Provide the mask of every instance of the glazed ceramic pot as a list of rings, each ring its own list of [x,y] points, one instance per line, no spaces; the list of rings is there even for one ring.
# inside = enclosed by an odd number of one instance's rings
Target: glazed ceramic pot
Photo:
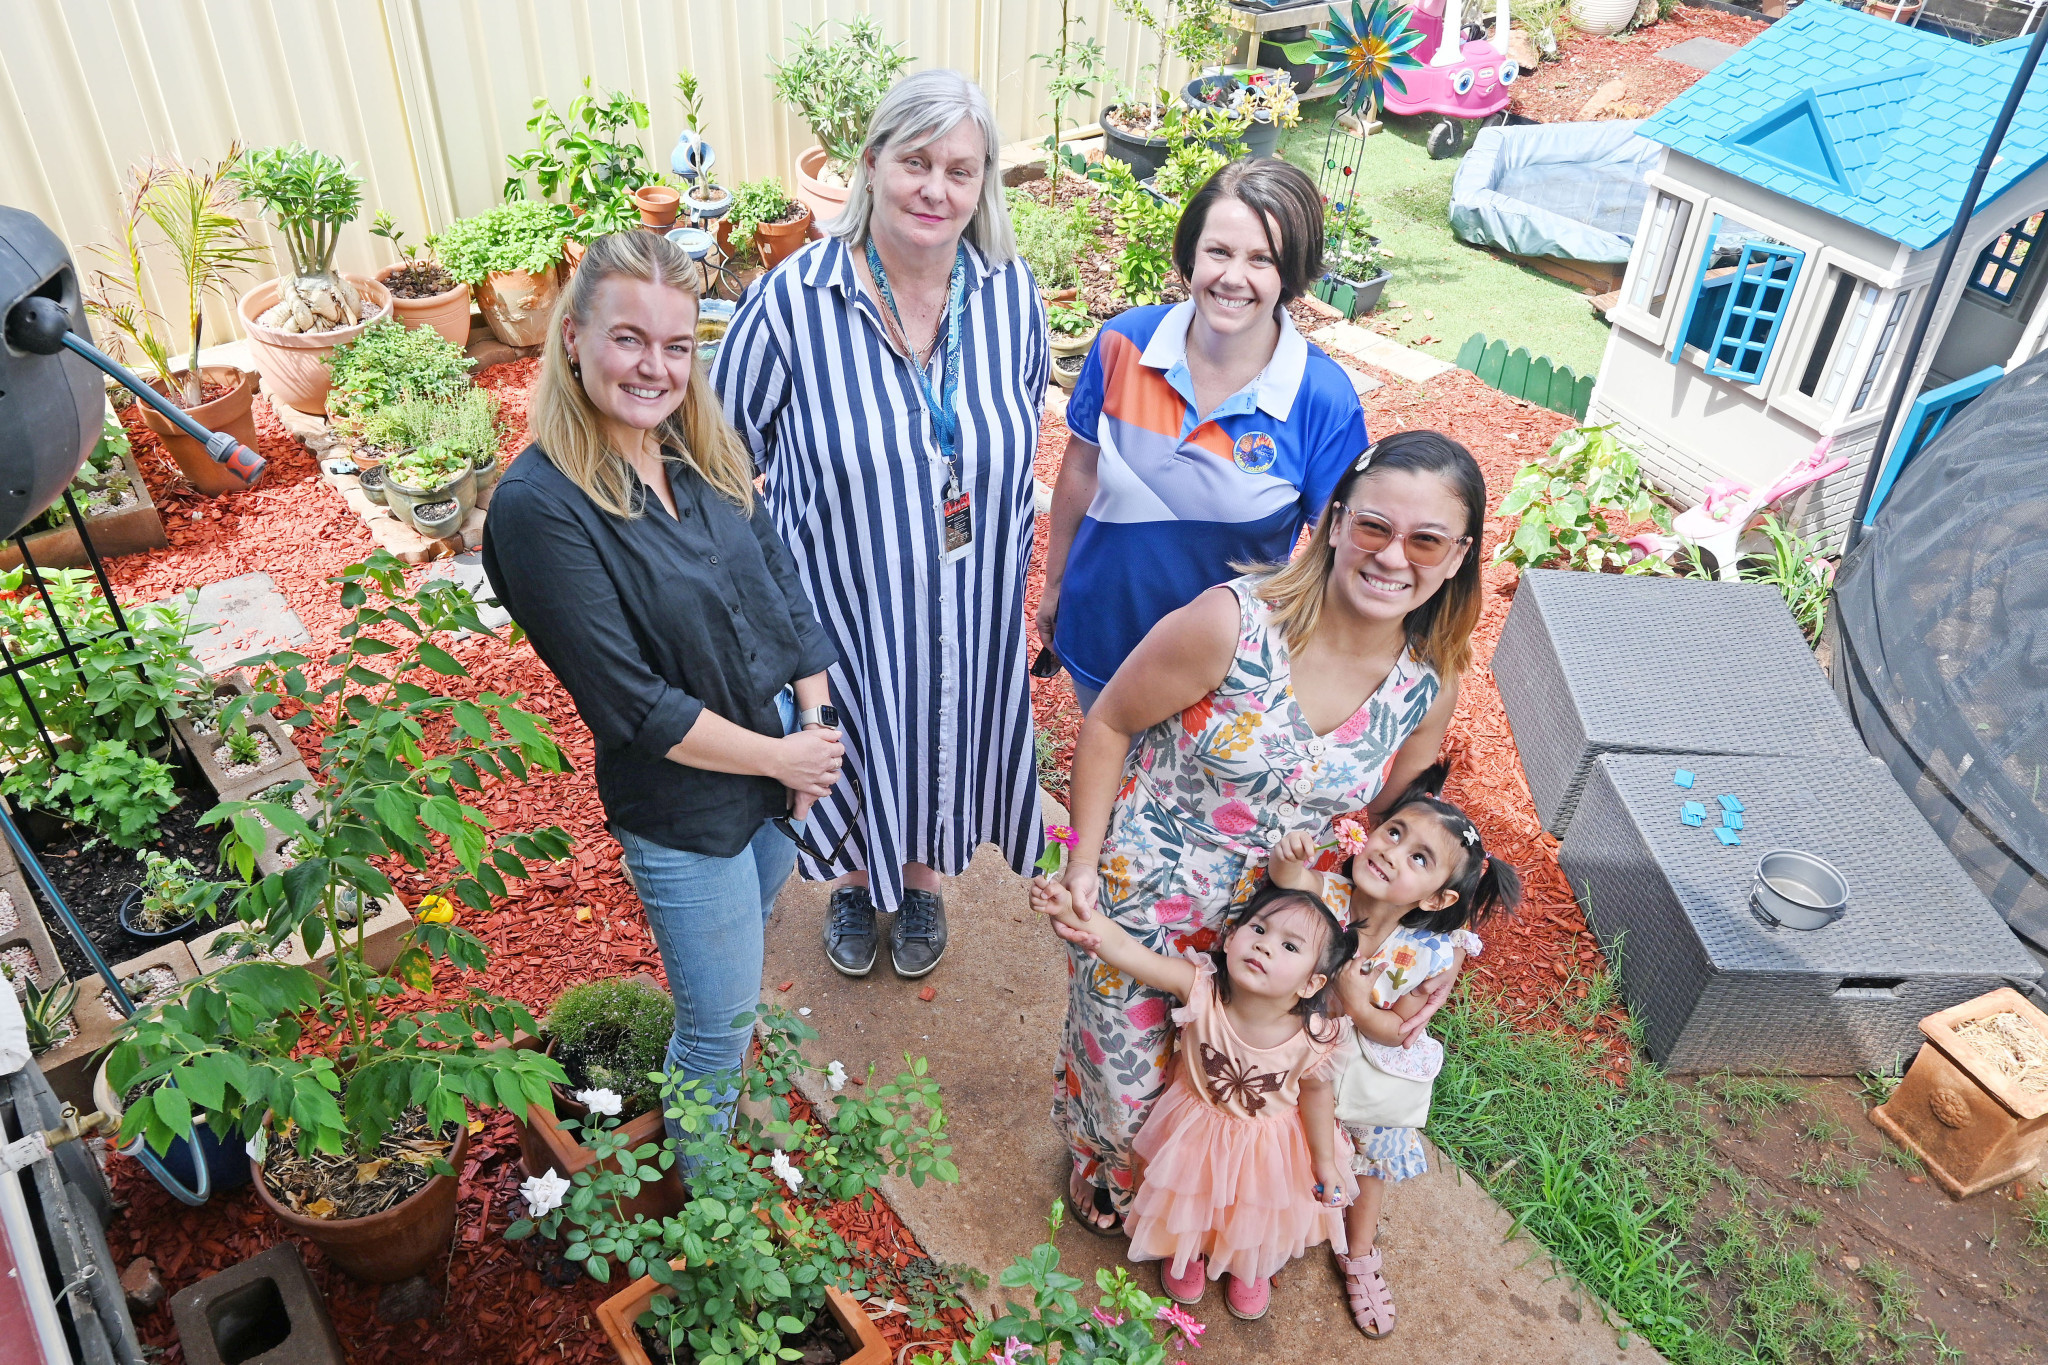
[[[202,366],[202,381],[233,384],[233,391],[217,399],[186,409],[186,415],[207,430],[227,432],[252,450],[258,446],[252,407],[258,375],[232,366]],[[144,423],[159,438],[186,478],[201,494],[210,497],[247,490],[247,484],[209,456],[203,446],[146,403],[139,406]],[[159,386],[159,392],[174,392]]]
[[[312,333],[286,333],[261,324],[258,319],[279,301],[280,282],[274,279],[262,283],[241,298],[237,307],[264,389],[273,400],[310,415],[324,415],[326,397],[332,383],[327,358],[335,348],[358,338],[371,323],[391,314],[393,299],[383,284],[368,276],[343,271],[341,276],[355,286],[363,299],[363,320],[350,326]]]
[[[393,294],[393,306],[400,321],[410,328],[431,327],[456,346],[466,346],[469,336],[473,293],[468,285],[458,281],[452,289],[427,298],[405,298]],[[379,271],[376,278],[382,283],[404,266],[396,264]]]

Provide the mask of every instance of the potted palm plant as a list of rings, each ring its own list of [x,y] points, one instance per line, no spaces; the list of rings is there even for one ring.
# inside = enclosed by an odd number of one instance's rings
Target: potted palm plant
[[[409,328],[432,328],[456,346],[466,346],[469,337],[472,299],[469,284],[455,278],[435,257],[431,238],[424,248],[403,244],[404,234],[387,211],[379,211],[372,224],[371,233],[388,241],[401,255],[401,261],[378,270],[375,279],[390,290],[398,320]]]
[[[238,308],[267,391],[274,399],[305,413],[323,414],[330,381],[324,358],[337,346],[353,340],[368,323],[392,310],[390,291],[371,277],[334,271],[333,259],[341,228],[357,217],[362,183],[338,158],[298,143],[246,152],[228,172],[244,199],[262,204],[285,239],[293,275],[268,281],[243,296]]]
[[[226,157],[211,167],[188,167],[174,160],[153,158],[131,169],[123,186],[119,241],[92,248],[109,266],[92,274],[85,298],[87,313],[112,328],[116,354],[132,345],[146,361],[146,377],[158,391],[173,399],[202,427],[231,434],[252,449],[258,440],[251,410],[257,376],[234,366],[200,366],[206,298],[226,298],[228,281],[263,261],[264,249],[249,237],[248,224],[231,210],[239,198],[230,178],[242,155],[238,145],[231,145]],[[141,415],[189,482],[207,497],[246,489],[244,481],[207,455],[204,448],[145,403]],[[145,284],[144,251],[162,247],[177,264],[182,330],[164,338],[155,326],[163,320],[151,306]],[[171,353],[189,339],[189,351],[183,368],[174,371]],[[154,229],[155,241],[145,241],[145,229]]]
[[[799,196],[819,220],[836,216],[845,206],[854,158],[858,157],[873,112],[911,59],[897,47],[886,42],[880,24],[869,15],[842,22],[845,37],[836,43],[826,38],[826,23],[800,29],[795,47],[771,70],[775,97],[798,114],[811,128],[818,142],[800,152],[795,163]]]
[[[259,1198],[276,1218],[320,1247],[345,1274],[380,1283],[407,1279],[446,1257],[454,1225],[457,1174],[467,1147],[469,1108],[548,1106],[562,1067],[538,1051],[491,1044],[537,1026],[523,1006],[457,983],[486,968],[485,944],[459,921],[455,905],[482,914],[532,862],[566,857],[572,844],[558,826],[523,834],[498,832],[457,794],[486,772],[509,782],[568,767],[544,723],[494,691],[459,700],[432,687],[434,677],[466,678],[465,666],[433,642],[445,630],[491,635],[467,589],[442,579],[407,590],[404,562],[381,550],[335,577],[346,612],[341,649],[311,681],[306,656],[280,651],[255,658],[260,700],[296,704],[295,721],[321,729],[322,819],[310,822],[286,800],[224,802],[205,818],[226,828],[224,855],[241,881],[208,886],[266,952],[194,980],[179,997],[124,1023],[104,1069],[105,1092],[123,1107],[120,1139],[163,1153],[203,1124],[225,1142],[247,1143]],[[386,968],[365,955],[367,915],[343,928],[344,905],[384,901],[394,890],[380,863],[444,869],[434,893],[448,908],[416,918]],[[256,876],[256,857],[274,830],[298,841],[301,855],[291,870]],[[325,974],[265,957],[292,941],[333,956]],[[450,1002],[407,1011],[393,1005],[408,990],[432,990],[437,960],[457,974],[438,983]],[[416,737],[428,731],[444,736],[429,755]],[[395,626],[407,644],[386,642]]]

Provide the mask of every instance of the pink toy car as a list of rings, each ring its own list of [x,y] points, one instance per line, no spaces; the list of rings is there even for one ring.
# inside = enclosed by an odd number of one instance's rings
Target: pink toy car
[[[1433,160],[1456,155],[1465,141],[1463,120],[1503,119],[1513,84],[1520,74],[1517,62],[1488,40],[1477,38],[1460,42],[1454,52],[1445,50],[1446,0],[1413,0],[1410,27],[1427,35],[1415,52],[1425,65],[1400,72],[1405,94],[1388,85],[1382,98],[1385,112],[1398,115],[1442,115],[1442,120],[1430,132],[1426,145]],[[1502,0],[1495,30],[1497,36],[1508,30],[1508,4]]]

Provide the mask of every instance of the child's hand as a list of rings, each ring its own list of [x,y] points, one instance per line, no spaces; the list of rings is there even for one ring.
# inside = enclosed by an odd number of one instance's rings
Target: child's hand
[[[1338,999],[1343,1012],[1355,1018],[1362,1017],[1366,1010],[1378,1008],[1372,994],[1373,987],[1386,970],[1387,964],[1382,961],[1374,961],[1361,953],[1338,971],[1336,984]]]
[[[1317,1161],[1314,1165],[1316,1180],[1315,1192],[1320,1203],[1329,1208],[1343,1208],[1354,1202],[1358,1189],[1356,1178],[1349,1168],[1349,1163],[1338,1158],[1327,1162]]]
[[[1030,895],[1032,908],[1050,918],[1058,936],[1085,953],[1096,955],[1100,948],[1099,917],[1089,913],[1077,904],[1071,892],[1060,882],[1041,876],[1033,879]]]
[[[1401,1046],[1412,1046],[1416,1038],[1420,1036],[1433,1016],[1446,1000],[1454,987],[1459,973],[1457,968],[1453,967],[1426,979],[1421,983],[1422,1007],[1415,1015],[1403,1021],[1400,1028]]]
[[[1315,842],[1309,833],[1297,831],[1284,836],[1268,851],[1267,874],[1272,883],[1298,890],[1320,890],[1319,879],[1307,868],[1316,856]]]

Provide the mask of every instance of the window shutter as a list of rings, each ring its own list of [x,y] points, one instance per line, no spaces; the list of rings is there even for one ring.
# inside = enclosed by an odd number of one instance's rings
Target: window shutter
[[[1755,242],[1744,245],[1713,336],[1705,372],[1708,376],[1746,383],[1758,383],[1771,355],[1805,255],[1797,248]]]

